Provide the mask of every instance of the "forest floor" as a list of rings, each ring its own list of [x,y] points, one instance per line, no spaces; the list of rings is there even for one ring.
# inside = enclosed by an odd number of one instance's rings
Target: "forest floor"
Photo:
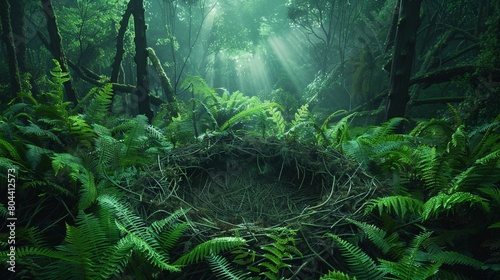
[[[325,233],[335,234],[353,232],[346,218],[355,218],[361,216],[361,207],[365,201],[382,193],[381,183],[367,173],[359,164],[347,159],[335,150],[319,150],[317,145],[307,145],[273,139],[262,140],[262,138],[225,136],[205,140],[202,142],[174,149],[163,157],[159,157],[158,164],[149,168],[149,175],[135,190],[141,189],[148,192],[143,194],[142,209],[146,209],[153,220],[164,218],[179,208],[189,208],[188,218],[192,225],[192,229],[200,235],[199,239],[210,237],[230,236],[239,235],[254,244],[260,243],[259,237],[273,229],[286,228],[297,230],[301,235],[298,249],[312,260],[322,255],[331,254],[332,246],[325,246]]]

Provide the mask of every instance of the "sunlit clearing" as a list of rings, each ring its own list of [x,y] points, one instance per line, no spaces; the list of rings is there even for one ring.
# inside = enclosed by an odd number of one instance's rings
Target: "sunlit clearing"
[[[254,54],[246,52],[234,57],[238,81],[238,85],[241,91],[249,95],[253,95],[257,94],[261,92],[269,92],[271,88],[270,82],[265,60],[261,54]]]
[[[296,33],[291,32],[286,35],[278,36],[273,36],[268,39],[268,43],[272,51],[278,59],[283,71],[285,71],[288,77],[288,80],[293,83],[294,87],[297,89],[301,89],[305,85],[306,81],[305,77],[302,74],[303,68],[299,63],[302,59],[305,54],[303,44]]]

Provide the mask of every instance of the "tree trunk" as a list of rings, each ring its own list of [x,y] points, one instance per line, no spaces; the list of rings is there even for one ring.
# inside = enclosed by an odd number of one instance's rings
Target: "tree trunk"
[[[26,44],[28,39],[26,37],[26,27],[24,9],[24,0],[17,0],[15,1],[10,1],[11,5],[11,22],[12,30],[14,38],[14,44],[16,48],[16,54],[20,72],[23,73],[28,72],[26,64]]]
[[[388,98],[388,102],[386,110],[386,119],[390,119],[396,117],[404,117],[406,113],[406,106],[410,98],[409,91],[410,79],[415,53],[416,33],[420,24],[420,15],[421,0],[400,0],[399,20],[394,41],[394,47],[390,77],[390,84]]]
[[[10,6],[7,0],[0,0],[0,15],[2,27],[2,39],[5,44],[6,48],[5,47],[8,64],[10,75],[11,91],[12,95],[2,97],[3,101],[7,102],[14,98],[21,90],[21,82],[18,63],[15,48],[14,41],[11,24],[10,15]]]
[[[69,69],[63,49],[62,44],[62,39],[60,35],[55,14],[50,0],[41,0],[42,8],[46,18],[48,31],[50,40],[50,50],[53,56],[57,59],[60,64],[61,70],[69,73]],[[76,106],[78,101],[77,98],[77,94],[75,90],[71,79],[64,83],[64,87],[66,92],[66,96],[69,101],[73,102],[74,106]]]
[[[159,59],[152,48],[148,48],[149,58],[158,74],[161,83],[165,98],[167,98],[169,115],[175,117],[177,116],[178,112],[178,106],[174,90],[169,78],[168,77],[161,64]]]
[[[127,8],[120,22],[120,26],[117,37],[116,49],[116,53],[114,61],[111,67],[112,69],[110,80],[113,83],[117,83],[119,74],[121,67],[122,62],[125,51],[124,46],[124,36],[126,32],[131,14],[132,14],[132,6],[133,2],[131,1],[127,4]]]
[[[147,68],[148,60],[147,44],[146,35],[146,29],[143,0],[131,0],[133,9],[135,36],[134,40],[135,44],[135,60],[137,67],[136,71],[137,75],[137,81],[136,88],[132,94],[132,98],[137,104],[139,114],[144,114],[150,121],[153,117],[153,113],[150,107],[150,91]]]

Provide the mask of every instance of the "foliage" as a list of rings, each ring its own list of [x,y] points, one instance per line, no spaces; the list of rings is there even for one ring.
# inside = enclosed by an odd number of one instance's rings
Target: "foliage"
[[[19,247],[16,255],[20,263],[29,263],[33,261],[37,263],[47,263],[43,268],[32,272],[41,279],[68,278],[75,279],[106,279],[117,277],[128,271],[132,271],[130,265],[135,266],[133,255],[138,254],[153,267],[141,263],[145,274],[152,275],[156,274],[155,270],[176,272],[181,270],[186,265],[199,262],[208,256],[215,257],[220,253],[247,244],[242,238],[215,238],[200,244],[192,250],[172,263],[170,261],[170,252],[183,234],[188,222],[180,222],[179,218],[184,217],[187,210],[180,209],[163,219],[156,221],[149,226],[139,217],[135,215],[128,204],[110,195],[101,195],[98,199],[101,206],[97,214],[86,214],[80,211],[75,221],[76,226],[66,225],[66,236],[62,244],[57,246],[53,249],[45,247]],[[35,256],[46,257],[40,260]]]

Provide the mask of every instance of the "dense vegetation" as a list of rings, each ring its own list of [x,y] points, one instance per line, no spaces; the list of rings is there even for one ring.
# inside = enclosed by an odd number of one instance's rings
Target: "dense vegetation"
[[[499,93],[500,61],[499,46],[500,0],[403,1],[241,0],[144,1],[140,0],[16,1],[0,0],[2,39],[0,134],[1,198],[0,256],[3,279],[497,279],[500,275],[500,130]]]

